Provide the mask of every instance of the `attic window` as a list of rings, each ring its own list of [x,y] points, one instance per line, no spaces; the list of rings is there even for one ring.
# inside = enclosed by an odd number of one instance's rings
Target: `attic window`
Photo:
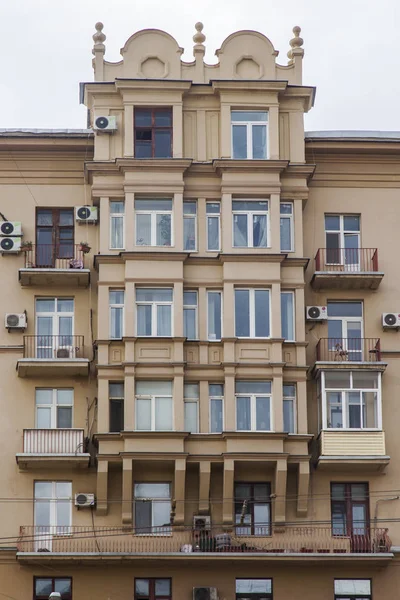
[[[135,108],[134,128],[135,138],[135,158],[172,158],[172,108]]]

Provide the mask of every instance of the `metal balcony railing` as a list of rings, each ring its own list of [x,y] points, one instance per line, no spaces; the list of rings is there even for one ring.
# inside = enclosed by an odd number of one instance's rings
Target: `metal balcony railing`
[[[372,272],[378,272],[378,250],[374,248],[319,248],[315,257],[315,270],[318,272],[355,273],[353,274]]]
[[[84,429],[24,429],[23,436],[23,452],[29,454],[73,454],[80,455],[85,451],[84,444]]]
[[[341,362],[346,361],[369,362],[377,362],[381,361],[380,338],[321,338],[317,344],[316,349],[316,361],[334,361]]]
[[[60,243],[56,244],[43,244],[33,245],[25,250],[25,268],[36,269],[84,269],[84,254],[80,244],[74,244],[70,242]]]
[[[120,527],[103,527],[24,526],[20,528],[20,535],[17,546],[19,552],[88,553],[112,553],[131,554],[154,553],[158,555],[176,553],[199,555],[276,553],[280,554],[303,553],[336,554],[359,553],[375,554],[390,552],[391,542],[386,528],[379,528],[354,530],[350,535],[333,535],[331,526],[312,525],[308,526],[287,525],[278,527],[272,526],[265,529],[270,535],[239,535],[234,528],[229,531],[215,528],[205,531],[195,531],[191,528],[177,531],[170,527],[153,528],[151,533],[141,533],[136,535],[134,530]]]
[[[57,336],[49,335],[28,335],[24,337],[24,358],[36,358],[54,360],[64,360],[80,358],[84,358],[84,336],[78,335],[61,335]]]

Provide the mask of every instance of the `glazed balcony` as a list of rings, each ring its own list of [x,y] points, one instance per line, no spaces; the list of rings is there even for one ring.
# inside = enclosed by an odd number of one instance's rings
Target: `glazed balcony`
[[[390,461],[390,457],[386,454],[385,439],[385,435],[383,431],[362,429],[358,430],[322,430],[319,437],[319,447],[318,468],[331,471],[358,471],[362,470],[371,472],[378,471],[383,471]]]
[[[85,254],[80,244],[69,244],[54,245],[48,244],[33,245],[25,250],[25,263],[23,268],[19,269],[19,281],[22,286],[54,286],[61,287],[66,286],[70,288],[75,287],[88,287],[90,280],[90,269],[85,268]]]
[[[312,278],[311,284],[315,290],[330,289],[367,289],[374,290],[378,288],[385,274],[379,270],[378,257],[378,250],[375,248],[320,248],[315,257],[315,271]]]
[[[278,561],[325,560],[338,562],[340,558],[375,558],[382,561],[390,560],[391,541],[386,528],[354,530],[351,535],[332,535],[331,525],[308,525],[310,526],[296,525],[257,527],[259,535],[239,535],[238,531],[215,528],[209,530],[195,531],[191,528],[175,529],[170,527],[154,528],[150,534],[142,531],[136,535],[134,530],[120,527],[37,527],[27,526],[21,527],[18,543],[18,561],[28,563],[61,560],[80,561],[108,560],[113,561],[119,558],[135,560],[148,560],[150,556],[159,559],[173,559],[181,561],[222,561],[257,559]]]
[[[62,335],[58,336],[48,335],[28,335],[23,338],[24,352],[24,357],[18,360],[17,369],[19,377],[40,377],[45,376],[62,377],[87,376],[89,367],[89,361],[85,356],[84,337],[80,335]]]
[[[23,436],[23,452],[16,455],[16,459],[19,466],[20,470],[43,468],[83,468],[88,467],[89,463],[90,454],[86,452],[86,445],[83,429],[71,429],[24,429]]]

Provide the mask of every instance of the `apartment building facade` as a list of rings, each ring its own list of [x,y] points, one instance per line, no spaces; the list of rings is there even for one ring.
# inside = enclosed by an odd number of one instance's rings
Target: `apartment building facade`
[[[137,31],[124,45],[119,63],[105,62],[105,36],[100,22],[93,37],[94,82],[81,84],[81,101],[87,106],[91,129],[68,131],[0,131],[2,314],[7,315],[0,339],[3,414],[2,437],[0,568],[1,592],[12,598],[42,600],[56,593],[63,599],[206,600],[323,598],[361,600],[394,598],[400,542],[396,421],[398,286],[395,272],[399,136],[389,134],[304,133],[303,115],[313,107],[315,88],[302,84],[303,39],[294,27],[286,66],[276,64],[277,52],[264,34],[239,30],[222,42],[216,65],[206,65],[203,26],[196,23],[192,63],[181,61],[183,50],[171,36],[159,30]]]

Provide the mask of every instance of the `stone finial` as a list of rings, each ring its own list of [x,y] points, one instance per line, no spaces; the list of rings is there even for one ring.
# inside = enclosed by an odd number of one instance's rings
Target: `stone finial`
[[[297,50],[296,54],[299,55],[303,56],[304,54],[304,50],[300,47],[302,46],[304,42],[302,38],[300,37],[301,29],[299,26],[294,26],[292,32],[293,30],[294,37],[290,40],[289,45],[290,43],[291,48],[287,54],[288,58],[292,60],[294,56],[294,52]]]
[[[195,25],[196,32],[194,36],[193,37],[193,41],[194,41],[196,45],[202,44],[206,41],[206,37],[202,32],[202,31],[204,27],[203,23],[199,22],[198,21]]]
[[[106,40],[106,36],[103,32],[103,28],[104,26],[102,22],[96,22],[95,27],[96,31],[92,37],[94,42],[93,53],[94,55],[95,51],[98,51],[105,52],[105,48],[104,41]]]

